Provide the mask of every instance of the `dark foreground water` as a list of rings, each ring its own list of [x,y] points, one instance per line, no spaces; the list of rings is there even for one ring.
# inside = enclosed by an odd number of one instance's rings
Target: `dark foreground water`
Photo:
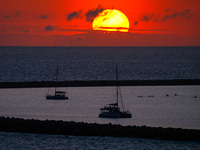
[[[115,80],[115,65],[118,65],[119,71],[119,80],[155,80],[162,79],[160,80],[169,79],[200,79],[200,47],[0,47],[0,82],[35,81],[55,81],[55,76],[56,66],[59,66],[59,75],[58,80],[62,81],[75,80]]]
[[[26,150],[28,149],[33,150],[37,149],[42,150],[50,149],[55,150],[55,149],[62,150],[105,150],[103,149],[110,150],[114,149],[117,150],[167,150],[171,149],[180,150],[196,150],[200,149],[200,143],[182,141],[184,142],[172,141],[167,141],[155,140],[135,138],[128,138],[106,137],[97,137],[77,136],[55,135],[32,134],[12,133],[0,132],[0,148],[3,150],[15,150],[13,149],[22,150]]]

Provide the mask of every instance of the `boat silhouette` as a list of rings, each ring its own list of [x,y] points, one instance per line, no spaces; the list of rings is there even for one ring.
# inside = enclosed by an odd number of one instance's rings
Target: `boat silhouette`
[[[47,93],[46,95],[46,99],[49,100],[64,100],[69,99],[67,95],[66,97],[66,92],[62,91],[57,91],[57,87],[55,87],[55,90],[54,95],[51,95]],[[57,83],[58,75],[58,67],[57,65],[56,74],[56,81]],[[49,90],[48,91],[49,93]]]
[[[132,114],[127,110],[128,111],[124,111],[124,107],[123,104],[121,90],[119,85],[118,87],[118,68],[116,65],[116,79],[117,83],[116,88],[116,103],[107,104],[109,105],[107,106],[102,107],[104,108],[100,108],[101,112],[99,115],[99,117],[106,118],[132,118]],[[122,111],[120,110],[119,103],[119,94],[120,96],[122,107]]]

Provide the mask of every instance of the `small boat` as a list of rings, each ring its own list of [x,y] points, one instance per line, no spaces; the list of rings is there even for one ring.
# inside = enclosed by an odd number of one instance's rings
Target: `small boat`
[[[120,87],[118,86],[116,86],[116,103],[108,104],[108,106],[104,106],[103,108],[100,108],[101,112],[99,115],[99,117],[106,118],[132,118],[132,114],[127,110],[128,111],[124,111],[123,103],[121,93]],[[123,110],[121,112],[119,105],[119,93],[120,95],[122,107]],[[118,76],[117,65],[116,68],[116,79],[118,82]]]
[[[55,91],[54,95],[52,95],[48,94],[49,92],[48,90],[48,92],[46,95],[46,99],[49,100],[64,100],[69,99],[67,95],[66,97],[66,92],[62,91],[57,91],[57,87],[55,87]],[[58,74],[58,67],[57,65],[56,76],[56,80],[57,82]]]
[[[56,94],[52,95],[47,94],[46,96],[46,99],[50,99],[61,100],[69,99],[65,94],[67,93],[63,91],[55,91],[55,93]]]

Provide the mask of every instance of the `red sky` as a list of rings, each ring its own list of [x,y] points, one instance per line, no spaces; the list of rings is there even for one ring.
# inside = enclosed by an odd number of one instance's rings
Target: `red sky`
[[[200,46],[200,0],[114,0],[92,0],[94,1],[86,0],[24,0],[0,0],[0,46]],[[92,28],[92,22],[95,16],[101,11],[105,9],[112,9],[112,8],[116,9],[124,13],[128,17],[130,24],[129,32],[125,33],[117,32],[112,32],[106,33],[98,31],[94,31]]]

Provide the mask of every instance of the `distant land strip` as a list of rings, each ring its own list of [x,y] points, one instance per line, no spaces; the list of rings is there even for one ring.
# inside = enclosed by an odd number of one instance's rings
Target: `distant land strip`
[[[4,117],[0,117],[0,131],[7,132],[17,132],[26,133],[49,134],[66,135],[83,136],[101,136],[124,137],[146,138],[151,139],[167,140],[180,141],[187,141],[200,142],[200,130],[191,129],[171,128],[152,127],[142,126],[125,126],[109,124],[86,123],[82,122],[67,121],[63,121],[45,120],[45,121],[30,119],[25,119]]]
[[[200,79],[179,79],[175,80],[121,80],[117,81],[113,80],[106,80],[88,81],[61,81],[57,82],[51,81],[42,81],[24,82],[0,82],[0,88],[25,88],[44,87],[78,87],[97,86],[117,86],[115,85],[124,86],[153,86],[178,85],[200,85]]]

